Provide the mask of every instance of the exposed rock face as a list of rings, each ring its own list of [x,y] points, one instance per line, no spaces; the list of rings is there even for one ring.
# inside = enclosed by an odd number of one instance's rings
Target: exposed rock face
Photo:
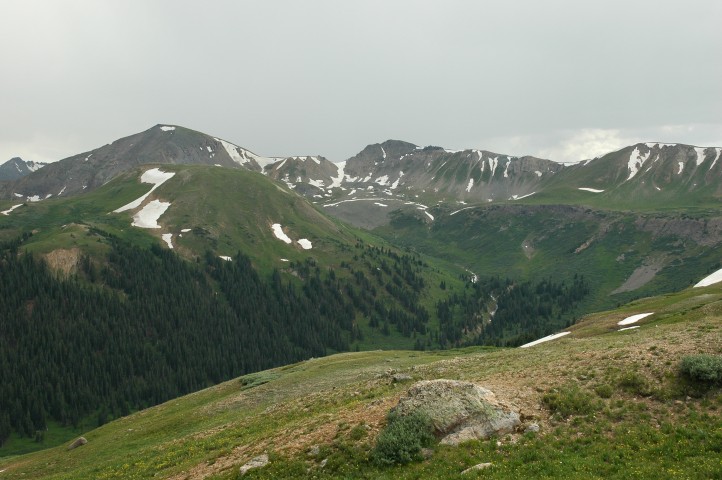
[[[467,441],[487,438],[495,434],[511,433],[520,423],[519,414],[510,410],[497,400],[493,392],[470,382],[440,379],[417,382],[411,387],[406,396],[401,398],[394,411],[401,415],[419,412],[429,417],[436,435],[441,438],[441,443],[455,445]]]
[[[0,181],[9,181],[21,178],[47,165],[46,163],[40,162],[26,161],[18,157],[15,157],[10,160],[0,165]]]

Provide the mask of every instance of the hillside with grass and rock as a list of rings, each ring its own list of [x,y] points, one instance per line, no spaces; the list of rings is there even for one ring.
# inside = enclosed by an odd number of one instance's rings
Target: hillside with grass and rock
[[[714,478],[719,472],[722,397],[720,389],[721,356],[720,287],[713,286],[637,301],[622,308],[591,315],[566,330],[567,335],[525,348],[475,348],[430,352],[384,351],[337,354],[243,376],[89,430],[79,431],[88,443],[70,450],[65,446],[0,461],[3,478],[241,478],[282,478],[493,478],[526,477],[647,478],[663,471],[666,478]],[[500,430],[484,433],[481,428],[462,427],[463,442],[439,441],[462,423],[460,418],[499,418],[481,401],[485,399],[513,414]]]

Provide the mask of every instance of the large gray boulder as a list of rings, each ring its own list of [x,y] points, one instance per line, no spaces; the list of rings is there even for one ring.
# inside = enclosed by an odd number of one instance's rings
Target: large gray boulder
[[[443,444],[457,445],[463,442],[478,439],[486,439],[493,435],[513,432],[520,423],[520,418],[517,412],[512,411],[497,400],[493,392],[470,382],[440,379],[416,382],[399,401],[393,412],[402,416],[417,412],[427,416],[431,421],[435,434]]]

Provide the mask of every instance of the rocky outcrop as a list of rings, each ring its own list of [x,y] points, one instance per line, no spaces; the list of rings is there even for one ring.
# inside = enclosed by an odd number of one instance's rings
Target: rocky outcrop
[[[81,436],[70,444],[67,448],[67,450],[72,450],[88,443],[86,438],[85,440],[85,438]]]
[[[246,474],[249,470],[266,466],[269,462],[269,458],[267,454],[262,454],[262,455],[255,457],[240,468],[240,475],[242,476]]]
[[[498,401],[493,392],[470,382],[440,379],[417,382],[409,389],[406,396],[401,398],[392,412],[401,416],[419,412],[430,419],[435,434],[442,444],[456,445],[466,441],[488,438],[493,435],[513,432],[520,423],[520,415]]]

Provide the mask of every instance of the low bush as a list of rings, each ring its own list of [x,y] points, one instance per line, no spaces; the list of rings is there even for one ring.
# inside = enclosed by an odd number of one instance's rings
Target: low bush
[[[599,397],[607,399],[612,397],[613,392],[613,387],[607,384],[600,384],[595,387],[595,392]]]
[[[543,402],[552,412],[557,414],[564,418],[574,415],[580,415],[593,413],[600,408],[599,400],[595,400],[589,392],[582,390],[577,385],[571,385],[555,388],[543,396]]]
[[[702,383],[716,385],[722,385],[722,356],[714,355],[699,354],[683,357],[680,363],[680,370],[681,374],[691,380]]]
[[[646,378],[641,374],[635,371],[628,371],[621,376],[618,381],[618,385],[624,390],[635,395],[648,396],[652,394],[652,389]]]
[[[421,449],[433,446],[435,438],[432,432],[432,426],[428,417],[418,413],[400,416],[390,412],[388,422],[384,430],[379,434],[375,448],[372,454],[372,459],[378,464],[383,465],[404,464],[422,459]]]

